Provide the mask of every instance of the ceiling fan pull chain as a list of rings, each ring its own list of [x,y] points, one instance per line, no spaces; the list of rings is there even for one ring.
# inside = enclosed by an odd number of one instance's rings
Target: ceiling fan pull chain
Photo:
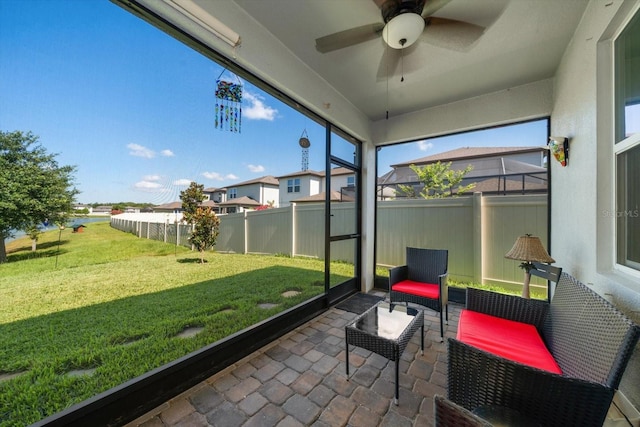
[[[404,82],[404,46],[401,51],[401,82]]]

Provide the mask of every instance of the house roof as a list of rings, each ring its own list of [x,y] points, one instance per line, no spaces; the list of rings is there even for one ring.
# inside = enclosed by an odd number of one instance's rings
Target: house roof
[[[169,203],[156,206],[154,209],[158,210],[159,209],[165,210],[166,209],[181,209],[182,207],[182,202],[180,201],[175,201]]]
[[[279,182],[277,178],[273,176],[269,175],[250,180],[237,183],[226,187],[227,189],[242,186],[256,184],[263,184],[268,185],[279,186]]]
[[[526,147],[463,147],[432,155],[392,165],[392,167],[408,166],[412,164],[426,164],[439,162],[446,162],[467,159],[472,159],[488,157],[502,157],[507,155],[546,151],[547,147],[531,146]]]
[[[305,170],[307,171],[300,171],[294,172],[290,174],[280,176],[276,179],[290,178],[290,177],[310,175],[320,177],[325,177],[326,175],[325,171]],[[355,174],[353,170],[343,167],[336,167],[331,170],[332,176],[345,175],[350,175]]]
[[[292,202],[299,203],[322,202],[325,201],[326,192],[322,192],[317,194],[300,198],[298,199],[292,200]],[[337,202],[350,202],[354,201],[354,198],[350,196],[342,194],[337,191],[330,191],[330,200]]]
[[[227,190],[227,189],[223,187],[221,188],[211,187],[203,189],[205,190],[202,191],[206,193],[221,192],[226,192]]]
[[[201,206],[214,208],[218,206],[219,205],[215,202],[211,200],[206,200],[208,201],[205,201],[200,204]]]
[[[313,170],[307,170],[305,171],[299,171],[284,175],[278,176],[277,179],[282,179],[294,177],[305,176],[310,176],[323,177],[325,172],[321,172]]]
[[[489,158],[476,157],[475,159],[471,158],[469,162],[455,161],[452,165],[452,170],[461,170],[469,164],[474,164],[474,160],[479,167],[473,169],[465,175],[465,179],[480,178],[510,175],[516,175],[521,176],[524,174],[546,176],[547,170],[546,168],[515,160],[501,157]],[[408,166],[398,166],[380,177],[378,180],[378,185],[394,185],[404,183],[418,182],[418,178],[415,172]],[[478,162],[482,162],[481,166]],[[474,191],[481,191],[477,189]]]
[[[234,198],[218,204],[218,206],[224,206],[222,207],[233,206],[245,206],[247,207],[260,206],[260,203],[246,196],[241,196],[243,197]]]

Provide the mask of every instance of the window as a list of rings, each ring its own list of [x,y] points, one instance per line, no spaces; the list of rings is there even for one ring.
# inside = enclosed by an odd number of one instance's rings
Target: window
[[[347,187],[354,187],[355,185],[355,176],[351,176],[347,177]]]
[[[616,96],[615,125],[616,130],[614,152],[616,159],[616,257],[617,264],[640,271],[640,241],[637,237],[640,233],[640,77],[640,18],[639,11],[615,41],[615,92]]]
[[[228,199],[232,199],[237,198],[237,189],[235,188],[233,188],[228,191]]]
[[[294,179],[288,179],[287,184],[287,192],[290,193],[299,193],[300,191],[300,181],[299,177]]]

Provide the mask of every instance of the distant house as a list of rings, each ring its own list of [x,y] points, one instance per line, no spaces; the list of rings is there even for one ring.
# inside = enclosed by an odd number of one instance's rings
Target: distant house
[[[324,173],[311,170],[306,170],[278,177],[279,183],[279,206],[283,207],[288,206],[291,202],[302,198],[319,194],[323,189],[323,183]]]
[[[181,213],[182,211],[182,202],[180,201],[176,201],[169,203],[165,204],[154,207],[154,212],[157,213]]]
[[[254,209],[261,205],[267,205],[272,203],[274,207],[279,207],[279,184],[278,179],[272,176],[265,176],[251,180],[242,182],[226,187],[226,201],[219,203],[221,213],[232,213],[241,212],[248,209]]]
[[[207,199],[205,200],[210,200],[216,203],[221,203],[226,201],[226,196],[227,188],[217,188],[211,187],[203,189],[203,193]]]
[[[292,202],[306,202],[324,200],[325,189],[326,185],[326,173],[323,171],[305,170],[307,171],[300,171],[278,177],[279,183],[279,191],[280,197],[279,206],[287,206]],[[331,192],[343,193],[344,197],[337,198],[344,200],[348,196],[351,202],[353,200],[355,185],[355,173],[349,169],[342,167],[338,167],[331,170]],[[323,194],[320,198],[314,197]]]
[[[422,166],[439,162],[444,163],[451,163],[451,170],[464,170],[469,164],[473,167],[461,184],[466,185],[470,183],[476,184],[472,191],[478,191],[488,194],[509,194],[542,193],[547,192],[548,187],[546,161],[548,153],[547,147],[464,147],[433,155],[392,165],[392,170],[380,177],[378,181],[378,192],[382,193],[391,189],[396,190],[396,197],[402,197],[402,192],[397,190],[400,184],[413,186],[418,193],[422,187],[415,172],[411,169],[411,165]]]
[[[112,206],[101,205],[101,206],[94,207],[92,212],[93,214],[110,215],[112,211]]]
[[[246,210],[252,210],[262,205],[262,204],[246,196],[242,196],[227,201],[219,204],[219,206],[221,213],[237,213],[242,212]]]
[[[76,212],[85,212],[89,214],[93,213],[93,207],[90,205],[81,204],[77,204],[73,206],[73,210]]]
[[[182,201],[176,201],[169,203],[165,204],[156,206],[153,210],[153,212],[158,213],[170,213],[177,214],[183,212],[182,205]],[[220,209],[218,204],[210,200],[206,200],[200,204],[200,206],[209,207],[218,214]]]
[[[326,192],[320,192],[320,193],[310,196],[304,197],[297,199],[291,201],[297,204],[325,202]],[[333,202],[352,202],[355,200],[351,195],[336,191],[330,191],[330,200]]]

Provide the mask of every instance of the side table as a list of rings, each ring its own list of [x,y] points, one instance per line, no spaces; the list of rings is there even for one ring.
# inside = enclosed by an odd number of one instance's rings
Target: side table
[[[346,349],[346,373],[349,377],[349,344],[369,350],[395,362],[395,396],[394,403],[398,406],[399,392],[399,360],[412,336],[420,327],[421,331],[421,349],[424,354],[424,315],[423,311],[410,308],[405,305],[395,304],[383,301],[370,308],[345,327]]]

